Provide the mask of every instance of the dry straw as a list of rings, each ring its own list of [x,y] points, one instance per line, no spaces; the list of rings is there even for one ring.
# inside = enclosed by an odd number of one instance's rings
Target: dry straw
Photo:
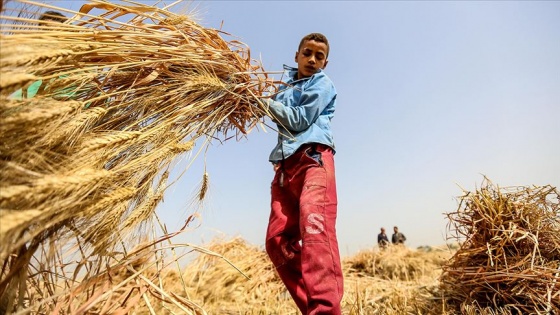
[[[441,278],[442,288],[445,292],[448,304],[466,312],[469,307],[476,307],[480,309],[502,310],[503,314],[560,314],[560,219],[559,196],[556,188],[549,186],[500,188],[487,181],[476,192],[466,192],[461,198],[459,209],[455,213],[449,213],[450,225],[455,234],[456,239],[463,242],[461,247],[444,267],[444,272]]]
[[[42,302],[29,308],[34,312],[79,312],[87,310],[101,313],[119,311],[112,306],[121,304],[122,311],[134,299],[117,301],[105,295],[93,298],[98,293],[87,283],[102,287],[98,282],[86,280],[98,270],[102,274],[110,274],[104,267],[113,264],[115,246],[123,241],[133,245],[154,216],[154,212],[168,186],[167,179],[176,158],[189,154],[197,143],[207,143],[212,139],[244,136],[265,113],[255,105],[272,83],[258,61],[251,59],[249,48],[237,40],[225,40],[228,34],[198,25],[190,16],[173,13],[168,9],[127,1],[118,2],[92,1],[75,12],[34,1],[2,1],[0,49],[0,118],[0,170],[3,178],[0,184],[1,240],[0,255],[1,273],[0,286],[1,306],[4,311],[25,310],[37,295],[42,297]],[[45,10],[59,10],[70,19],[64,23],[49,22],[41,26],[36,18]],[[20,88],[25,95],[29,86],[36,81],[42,81],[36,97],[19,99],[12,94]],[[60,266],[68,266],[65,270],[89,270],[85,274],[73,273],[69,282]],[[73,301],[77,304],[62,310],[60,301]],[[148,291],[134,296],[144,299],[154,288],[140,286]],[[44,283],[50,283],[51,290],[44,290]],[[79,277],[86,279],[76,286]],[[185,298],[168,296],[178,301]]]
[[[343,314],[353,315],[362,314],[385,314],[389,315],[412,314],[446,314],[442,307],[442,301],[438,294],[438,277],[441,273],[441,266],[452,253],[448,249],[414,250],[401,246],[392,246],[387,251],[366,250],[343,260],[343,266],[345,294],[342,303]],[[185,268],[182,273],[192,299],[210,314],[238,314],[255,315],[260,314],[275,315],[300,314],[296,306],[286,290],[265,252],[260,248],[249,244],[238,238],[228,240],[216,239],[206,247],[214,253],[210,255],[201,255]],[[166,273],[164,279],[171,291],[179,289],[178,273]],[[410,270],[408,276],[401,278],[402,274],[393,270],[397,269]]]

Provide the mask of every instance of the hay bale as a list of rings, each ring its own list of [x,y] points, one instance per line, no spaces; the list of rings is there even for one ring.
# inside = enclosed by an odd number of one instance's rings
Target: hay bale
[[[458,211],[448,214],[456,239],[462,242],[461,247],[444,267],[441,279],[441,285],[450,306],[460,309],[475,306],[481,309],[491,309],[524,314],[549,314],[560,313],[560,209],[557,189],[549,185],[537,187],[517,187],[499,188],[486,180],[480,189],[462,195]]]

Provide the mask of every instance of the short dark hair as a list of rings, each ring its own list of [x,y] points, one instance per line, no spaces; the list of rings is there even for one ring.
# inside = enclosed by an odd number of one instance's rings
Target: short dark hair
[[[298,47],[298,51],[299,51],[306,41],[310,41],[311,40],[324,43],[327,47],[327,58],[329,53],[330,48],[328,40],[325,35],[324,35],[320,33],[310,33],[302,38]]]
[[[61,13],[57,11],[45,11],[38,19],[38,20],[43,21],[48,20],[63,23],[67,20],[67,17]]]

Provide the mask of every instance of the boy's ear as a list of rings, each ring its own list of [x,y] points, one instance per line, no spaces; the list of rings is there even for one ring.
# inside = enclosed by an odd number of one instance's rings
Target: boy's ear
[[[328,63],[328,59],[326,60],[325,61],[325,62],[322,68],[323,69],[325,69],[326,68]]]
[[[298,55],[299,51],[296,51],[294,59],[297,64],[298,62]]]

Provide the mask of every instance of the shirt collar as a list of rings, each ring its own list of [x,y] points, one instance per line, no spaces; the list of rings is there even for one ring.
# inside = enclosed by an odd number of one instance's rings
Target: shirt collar
[[[299,81],[301,79],[296,79],[298,71],[298,69],[294,67],[289,66],[285,64],[284,63],[283,68],[284,70],[289,79],[293,82],[295,81]],[[322,69],[320,69],[315,73],[318,73],[322,72]],[[308,78],[304,78],[304,79],[308,79],[312,77],[306,77]],[[302,78],[301,80],[303,80]]]

